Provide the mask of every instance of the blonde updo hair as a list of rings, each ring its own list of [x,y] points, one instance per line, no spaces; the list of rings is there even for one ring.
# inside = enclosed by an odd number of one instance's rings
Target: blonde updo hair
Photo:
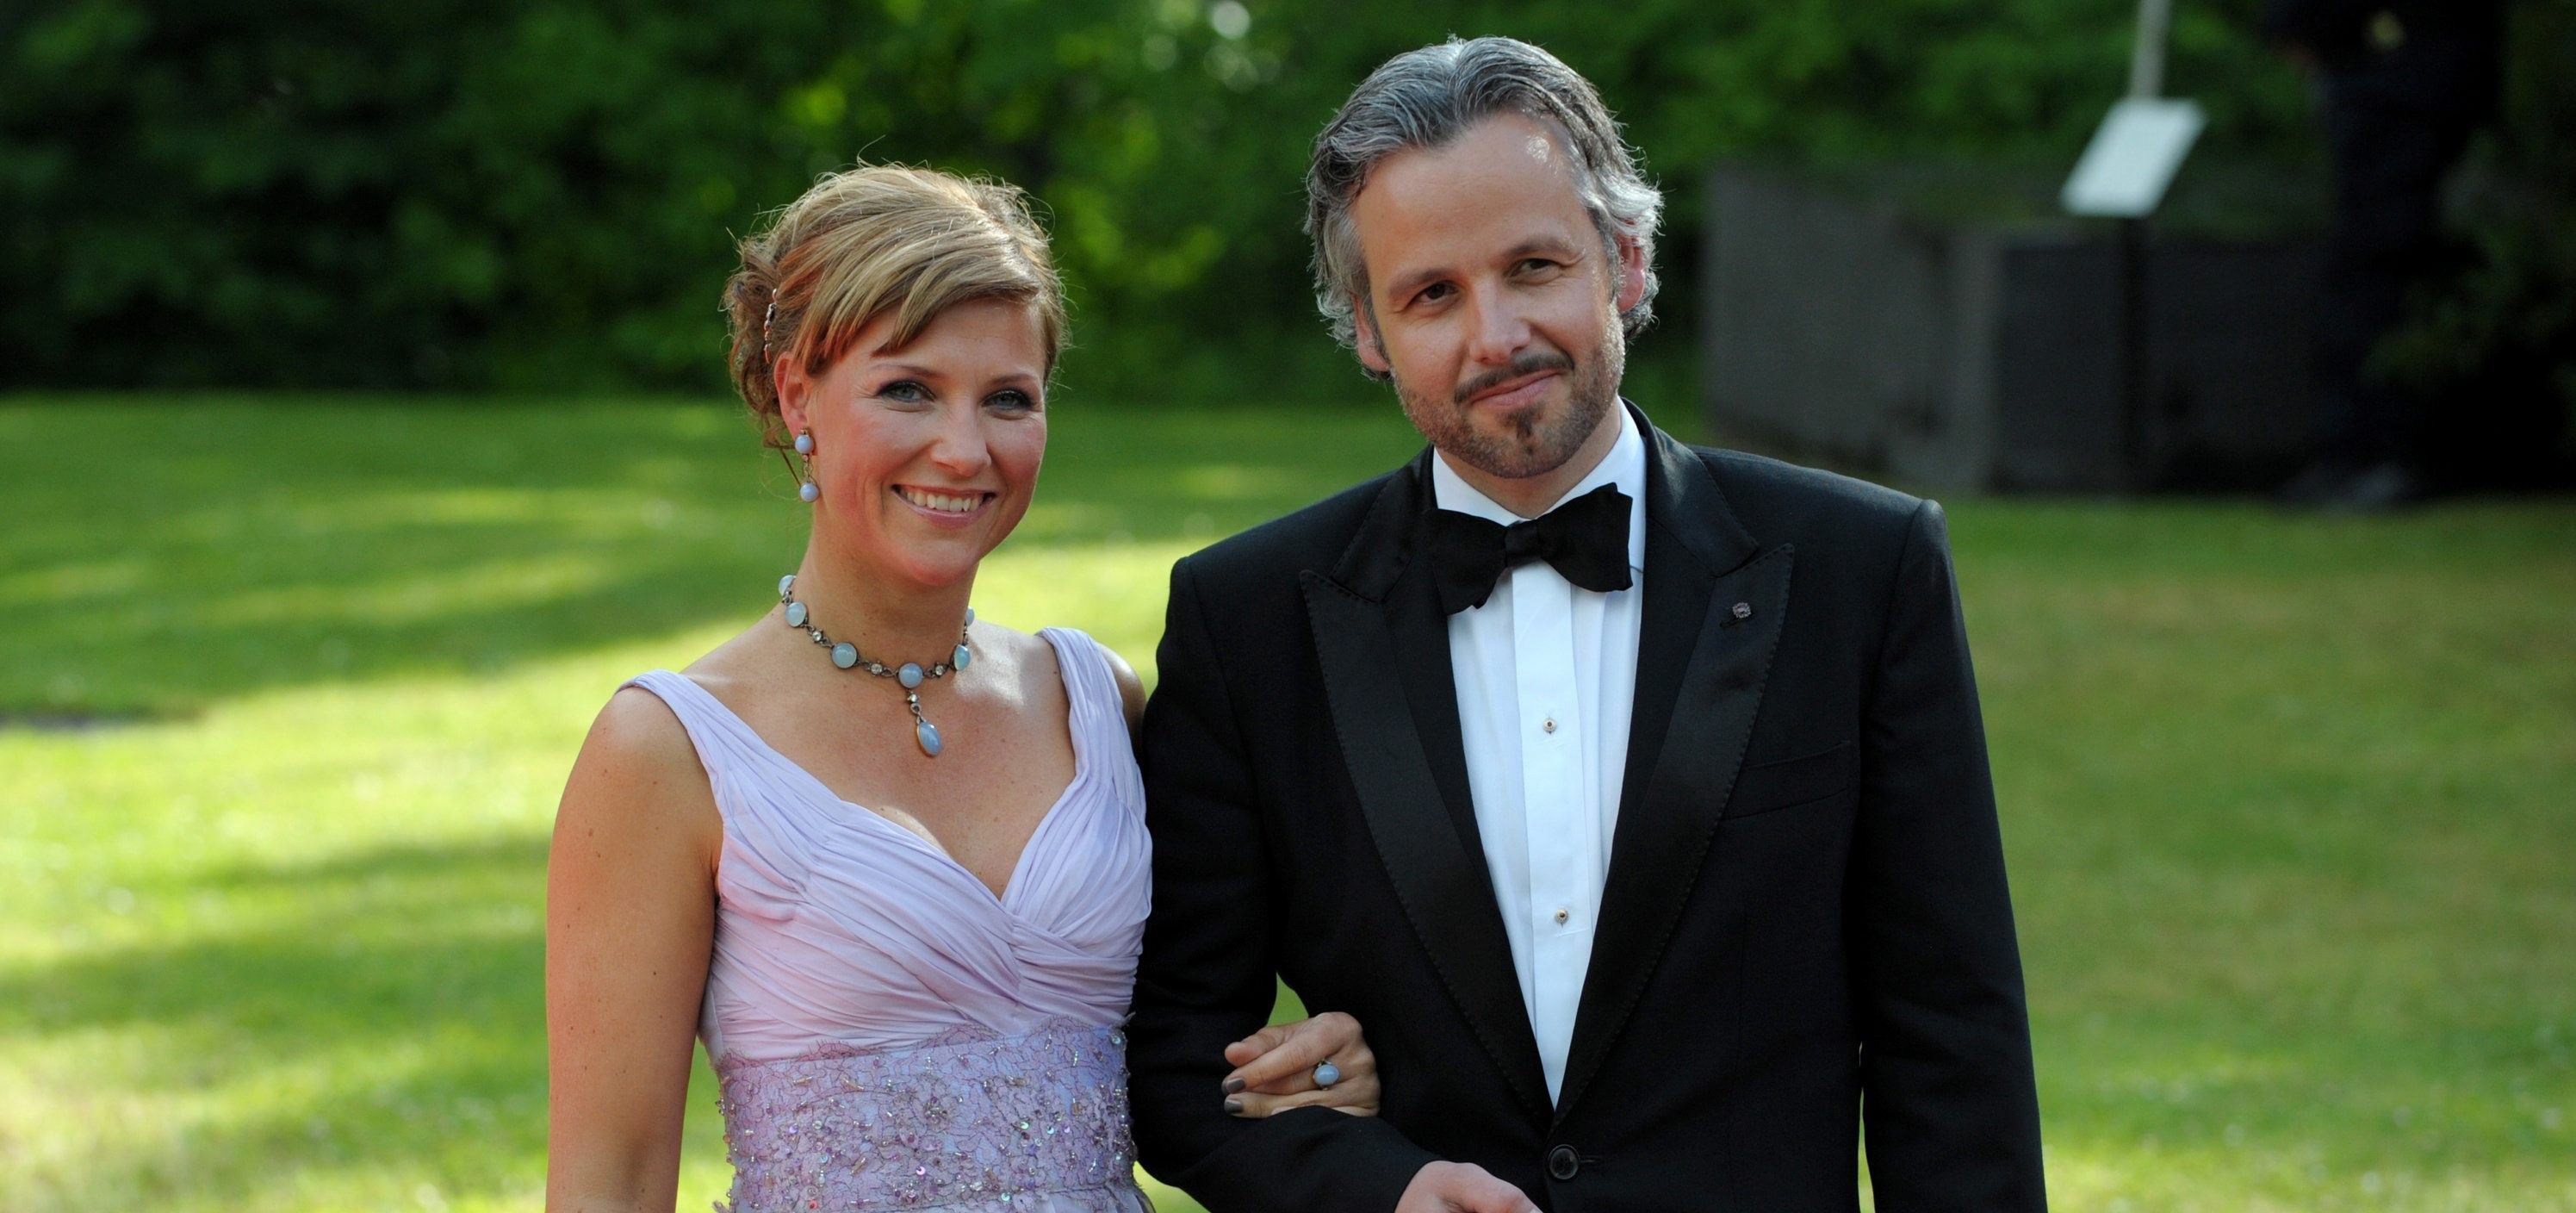
[[[972,300],[1003,299],[1031,306],[1041,327],[1049,376],[1066,341],[1065,304],[1046,236],[1030,214],[1023,191],[1006,183],[896,165],[863,165],[827,175],[774,216],[768,227],[739,243],[741,267],[726,284],[723,303],[731,329],[730,365],[738,389],[771,448],[787,447],[773,370],[776,359],[799,358],[809,374],[821,375],[850,348],[862,328],[882,315],[894,317],[891,346],[902,347],[947,309]]]

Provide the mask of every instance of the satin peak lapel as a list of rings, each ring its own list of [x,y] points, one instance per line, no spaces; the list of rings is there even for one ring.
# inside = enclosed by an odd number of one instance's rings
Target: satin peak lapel
[[[1794,551],[1786,544],[1766,552],[1738,524],[1701,457],[1659,431],[1650,430],[1648,529],[1640,662],[1629,749],[1611,861],[1557,1111],[1558,1119],[1582,1096],[1638,1002],[1703,872],[1752,729],[1786,613]]]
[[[1420,460],[1392,479],[1334,575],[1306,571],[1301,580],[1337,740],[1367,826],[1412,929],[1468,1025],[1529,1112],[1543,1117],[1549,1107],[1538,1055],[1466,795],[1463,759],[1447,654],[1447,627],[1424,571],[1409,567],[1410,535],[1428,489]]]

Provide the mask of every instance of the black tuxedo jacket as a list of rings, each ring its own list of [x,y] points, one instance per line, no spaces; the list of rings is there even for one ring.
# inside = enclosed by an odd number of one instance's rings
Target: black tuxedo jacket
[[[1614,846],[1560,1098],[1550,1105],[1470,804],[1444,617],[1415,546],[1432,456],[1179,562],[1141,742],[1155,847],[1154,890],[1129,1038],[1134,1126],[1142,1162],[1216,1210],[1391,1210],[1416,1170],[1436,1158],[1478,1163],[1550,1210],[1853,1210],[1863,1123],[1876,1200],[1882,1210],[2040,1210],[2044,1201],[2025,1003],[1978,708],[1939,506],[1849,479],[1675,441],[1638,418],[1649,445],[1640,668]],[[1381,1069],[1381,1117],[1300,1108],[1254,1123],[1222,1114],[1223,1047],[1263,1024],[1277,974],[1314,1009],[1355,1014]]]

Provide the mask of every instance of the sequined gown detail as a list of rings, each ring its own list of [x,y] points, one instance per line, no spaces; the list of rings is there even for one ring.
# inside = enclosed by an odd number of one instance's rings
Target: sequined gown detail
[[[843,800],[767,744],[708,691],[672,671],[651,671],[630,682],[660,696],[688,730],[724,819],[713,949],[699,1031],[719,1077],[733,1181],[730,1213],[830,1210],[949,1210],[978,1213],[1146,1213],[1151,1207],[1133,1181],[1123,1033],[1150,894],[1150,850],[1121,697],[1104,649],[1080,631],[1047,629],[1067,691],[1076,774],[1033,833],[1001,897],[934,845],[874,812]]]

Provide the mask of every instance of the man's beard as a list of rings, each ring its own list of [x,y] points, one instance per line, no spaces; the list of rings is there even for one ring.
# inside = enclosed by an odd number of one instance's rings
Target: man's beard
[[[1447,401],[1427,399],[1400,379],[1394,385],[1407,417],[1434,447],[1456,461],[1501,479],[1525,479],[1553,472],[1575,456],[1616,403],[1625,354],[1614,327],[1589,363],[1579,363],[1561,352],[1535,349],[1517,356],[1509,366],[1490,372],[1453,391]],[[1508,433],[1487,433],[1473,427],[1470,398],[1496,385],[1550,369],[1566,377],[1567,399],[1555,410],[1531,409],[1511,418]]]

